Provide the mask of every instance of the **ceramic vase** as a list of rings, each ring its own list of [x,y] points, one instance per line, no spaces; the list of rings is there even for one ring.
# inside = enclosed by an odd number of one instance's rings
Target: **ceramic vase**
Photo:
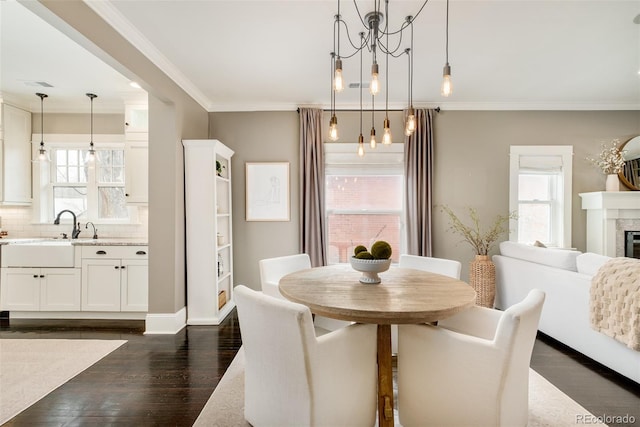
[[[606,178],[606,191],[619,191],[620,187],[619,178],[617,174],[608,174]]]
[[[470,264],[470,284],[476,292],[476,305],[484,307],[493,308],[495,297],[495,265],[489,258],[487,255],[476,255],[475,259]]]

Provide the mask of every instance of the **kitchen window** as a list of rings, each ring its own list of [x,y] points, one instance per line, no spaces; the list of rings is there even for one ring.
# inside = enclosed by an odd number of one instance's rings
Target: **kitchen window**
[[[357,144],[345,143],[326,143],[325,148],[325,188],[327,239],[327,264],[347,263],[356,245],[364,244],[369,250],[372,243],[378,240],[385,240],[391,244],[393,252],[392,259],[397,262],[403,243],[402,235],[403,225],[403,145],[380,146],[374,151],[369,149],[363,158],[356,156]]]
[[[119,135],[94,135],[94,144],[96,152],[95,164],[89,164],[87,157],[89,136],[56,134],[45,136],[45,145],[51,160],[45,163],[34,163],[34,183],[39,183],[39,187],[34,186],[34,221],[44,223],[52,223],[58,212],[66,209],[71,210],[81,222],[91,221],[97,223],[126,224],[138,222],[137,209],[127,205],[125,195],[125,160],[124,139]],[[62,216],[62,222],[70,221],[67,216]]]
[[[96,149],[96,157],[95,166],[91,166],[86,162],[87,150],[59,148],[53,150],[53,157],[51,171],[51,187],[53,204],[52,215],[65,209],[75,212],[78,218],[104,220],[128,218],[124,189],[124,150],[120,148],[116,149]]]

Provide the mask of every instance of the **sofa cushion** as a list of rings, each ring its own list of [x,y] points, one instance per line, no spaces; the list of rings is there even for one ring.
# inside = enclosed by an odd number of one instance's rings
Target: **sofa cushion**
[[[577,268],[577,272],[591,276],[594,276],[602,265],[612,258],[598,254],[588,252],[578,256],[576,259]]]
[[[501,255],[519,259],[566,270],[573,271],[577,271],[576,259],[582,252],[571,250],[538,247],[509,241],[505,241],[500,243],[499,247]]]

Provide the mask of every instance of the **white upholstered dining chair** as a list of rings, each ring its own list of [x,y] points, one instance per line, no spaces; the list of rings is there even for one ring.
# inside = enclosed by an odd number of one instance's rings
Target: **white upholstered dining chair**
[[[355,324],[316,338],[310,312],[306,306],[266,295],[240,285],[234,289],[245,356],[245,419],[254,426],[371,426],[375,424],[376,406],[376,325]]]
[[[399,262],[398,266],[402,268],[409,268],[427,271],[459,279],[461,272],[462,264],[458,261],[448,259],[401,254],[399,258]]]
[[[541,290],[533,289],[525,299],[502,312],[495,310],[476,306],[441,321],[437,325],[399,325],[398,377],[398,407],[400,422],[404,427],[431,425],[448,426],[526,426],[528,421],[529,365],[545,295]]]
[[[307,253],[297,254],[263,259],[259,261],[259,265],[262,290],[265,294],[279,298],[284,299],[279,290],[279,280],[285,275],[302,270],[311,268],[310,258]],[[318,327],[317,332],[333,331],[352,323],[350,322],[328,318],[320,316],[315,316],[314,324]]]
[[[259,267],[262,290],[265,294],[279,298],[283,298],[279,291],[278,286],[279,280],[286,275],[298,271],[311,268],[311,263],[308,254],[303,253],[259,260]]]
[[[460,278],[462,264],[458,261],[448,259],[413,255],[401,254],[399,258],[398,268],[408,268],[426,271],[458,279]],[[398,350],[398,329],[397,325],[392,325],[391,331],[392,337],[392,353],[397,354]]]

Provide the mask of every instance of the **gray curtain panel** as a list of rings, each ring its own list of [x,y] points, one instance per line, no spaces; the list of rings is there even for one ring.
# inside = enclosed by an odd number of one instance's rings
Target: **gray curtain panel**
[[[405,224],[407,248],[407,253],[420,256],[432,256],[432,189],[433,167],[433,116],[436,111],[429,109],[415,109],[416,123],[416,131],[410,136],[405,138],[404,162],[405,172]]]
[[[300,108],[299,112],[300,128],[300,184],[299,188],[300,194],[300,251],[309,255],[313,267],[326,265],[326,227],[324,214],[325,210],[325,197],[324,193],[325,183],[323,148],[323,113],[322,109]]]

